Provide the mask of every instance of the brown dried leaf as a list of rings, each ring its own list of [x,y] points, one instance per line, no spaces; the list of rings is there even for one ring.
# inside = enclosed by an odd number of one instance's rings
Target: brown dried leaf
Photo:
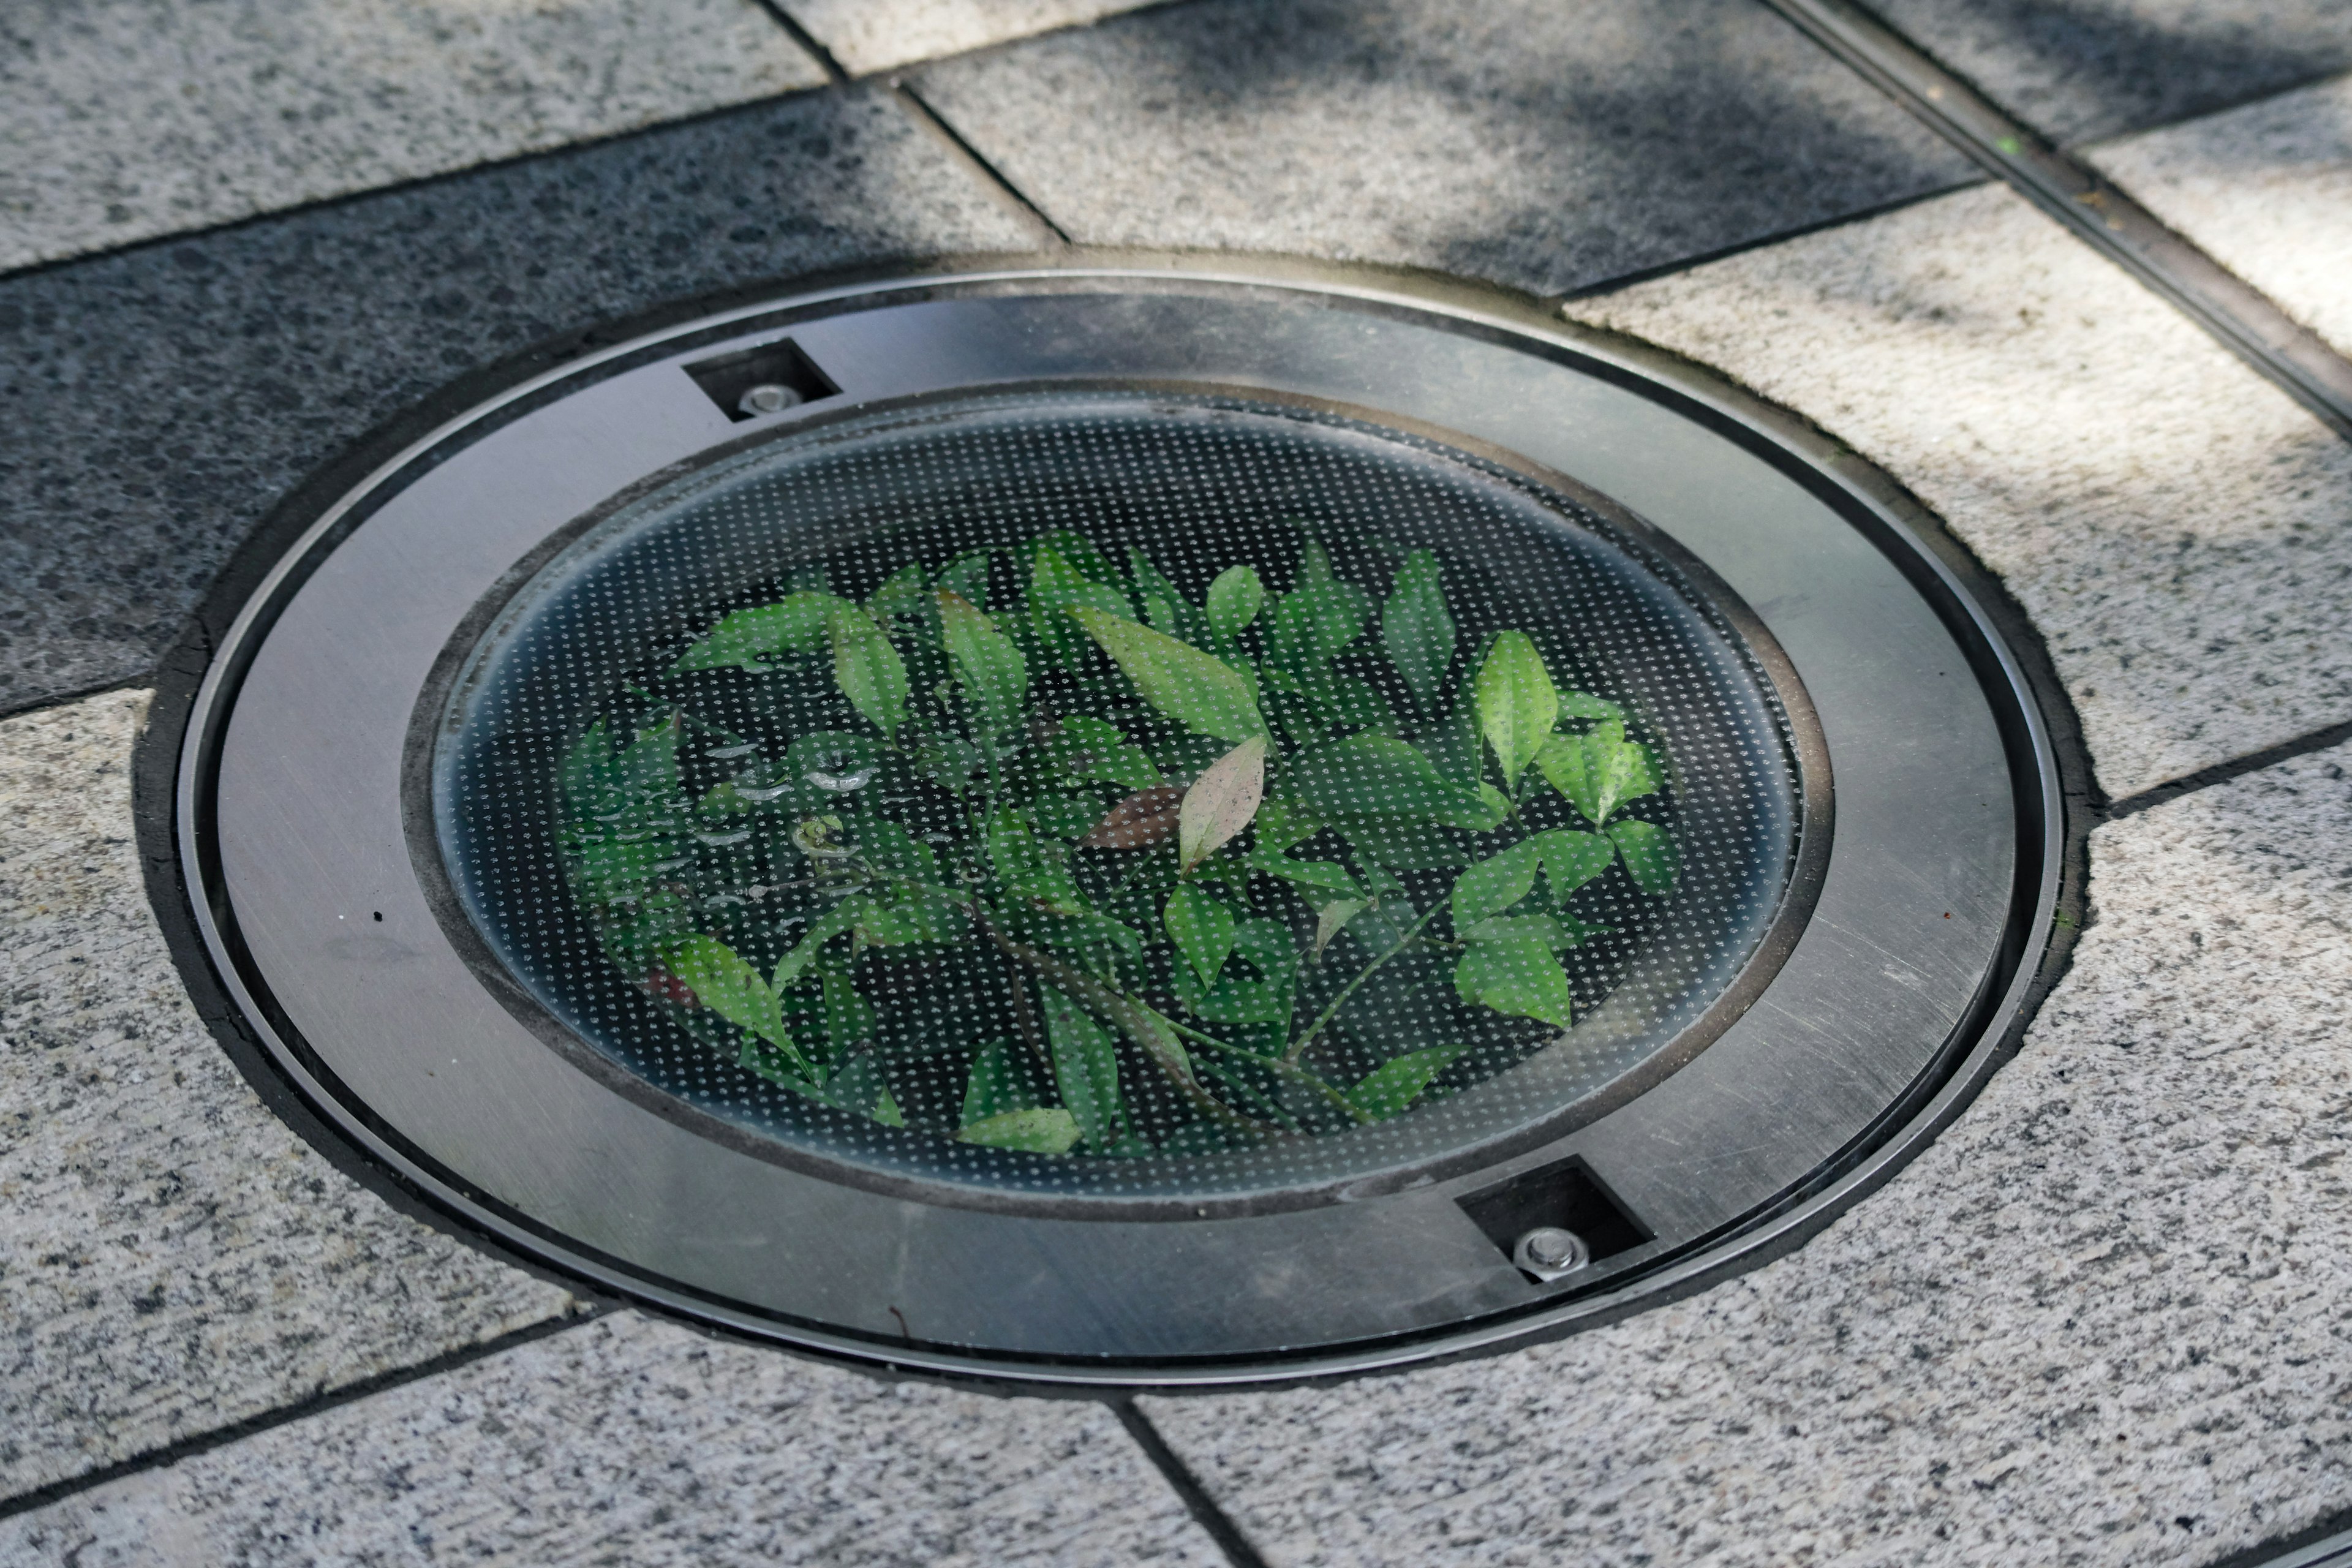
[[[1186,791],[1180,785],[1158,785],[1133,794],[1118,803],[1078,843],[1079,847],[1118,849],[1144,849],[1164,842],[1176,833]]]

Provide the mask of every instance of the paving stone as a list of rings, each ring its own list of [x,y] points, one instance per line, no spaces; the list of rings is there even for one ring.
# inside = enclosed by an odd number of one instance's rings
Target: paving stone
[[[1763,8],[1742,0],[1601,0],[1567,8],[1540,0],[1498,0],[1471,7],[1434,0],[1213,0],[1141,14],[923,69],[917,81],[928,101],[1074,238],[1106,245],[1266,250],[1432,268],[1558,293],[1967,181],[1975,174],[1958,155]]]
[[[1998,574],[2041,630],[2082,719],[2100,784],[2116,798],[2352,717],[2352,447],[2174,311],[2005,190],[1980,188],[1814,235],[1569,307],[1578,318],[1657,342],[1711,364],[1815,420],[1907,484]]]
[[[2246,101],[2352,66],[2352,0],[1875,0],[1874,11],[2041,131],[2069,142],[2151,127]]]
[[[825,47],[845,69],[860,76],[1060,28],[1087,24],[1157,0],[780,0],[783,9]]]
[[[1700,1296],[1539,1349],[1337,1387],[1145,1401],[1152,1421],[1275,1564],[2192,1564],[2310,1526],[2352,1506],[2352,747],[2336,747],[2097,828],[2090,844],[2095,920],[2021,1051],[1935,1145],[1802,1250]]]
[[[2166,220],[2344,353],[2352,354],[2352,76],[2224,113],[2092,149],[2091,160]]]
[[[325,1563],[625,1563],[633,1565],[821,1563],[829,1568],[1164,1563],[1214,1568],[1224,1559],[1102,1404],[1013,1399],[877,1380],[622,1313],[116,1483],[0,1524],[0,1564],[73,1562],[85,1568],[234,1562],[252,1568]]]
[[[562,1289],[501,1265],[394,1210],[335,1170],[266,1110],[194,1016],[145,899],[131,825],[127,767],[146,696],[121,691],[0,721],[0,1497],[14,1495],[567,1312],[574,1304]]]
[[[354,439],[438,386],[549,335],[703,292],[841,267],[961,251],[1029,247],[1032,231],[882,92],[856,89],[796,99],[136,251],[0,280],[0,710],[57,693],[137,679],[169,639],[228,551],[293,485]]]
[[[629,130],[824,81],[823,68],[751,0],[673,0],[657,8],[601,0],[27,0],[0,19],[0,269],[87,252]]]

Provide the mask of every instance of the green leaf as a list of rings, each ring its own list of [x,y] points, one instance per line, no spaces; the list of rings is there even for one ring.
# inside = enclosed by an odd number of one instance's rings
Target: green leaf
[[[1054,530],[1039,534],[1028,545],[1033,564],[1037,552],[1052,552],[1087,580],[1102,585],[1116,587],[1120,581],[1117,569],[1092,540],[1072,530]]]
[[[1560,694],[1560,716],[1562,720],[1580,720],[1590,721],[1623,720],[1622,710],[1617,704],[1586,692],[1571,690]]]
[[[1027,821],[1009,807],[1000,807],[990,816],[986,828],[986,845],[995,875],[1009,892],[1029,900],[1054,912],[1071,915],[1091,912],[1066,864],[1045,853],[1035,838]]]
[[[886,1086],[878,1096],[870,1114],[875,1121],[882,1124],[894,1127],[902,1127],[906,1125],[904,1117]]]
[[[1387,735],[1362,734],[1311,748],[1286,765],[1278,784],[1282,794],[1318,813],[1410,816],[1485,816],[1486,804],[1477,793],[1444,779],[1423,753],[1407,742]]]
[[[871,909],[868,900],[851,897],[812,923],[800,942],[780,959],[772,976],[771,988],[779,997],[794,984],[818,955],[824,943],[856,928]]]
[[[1013,728],[1021,719],[1029,679],[1026,663],[1017,646],[997,630],[990,617],[955,593],[940,589],[937,595],[943,644],[956,678],[974,712],[981,732],[996,737]]]
[[[1052,549],[1040,549],[1034,555],[1028,604],[1033,630],[1043,647],[1065,666],[1074,664],[1084,645],[1071,628],[1069,617],[1073,613],[1093,613],[1121,624],[1133,624],[1134,607],[1123,592],[1085,575]]]
[[[836,684],[860,715],[891,736],[905,721],[909,685],[904,662],[883,630],[864,609],[836,599],[829,608],[827,625],[832,645]]]
[[[878,1020],[873,1005],[857,992],[847,974],[829,972],[822,978],[822,998],[826,1025],[828,1055],[835,1061],[844,1060],[874,1037]]]
[[[1538,752],[1536,761],[1544,776],[1596,826],[1601,826],[1625,802],[1655,794],[1658,786],[1654,766],[1647,748],[1624,739],[1622,721],[1611,719],[1582,736],[1553,736]]]
[[[1180,886],[1169,896],[1162,920],[1171,938],[1204,986],[1213,984],[1234,947],[1234,918],[1226,907],[1196,887]]]
[[[976,608],[986,610],[992,552],[979,549],[959,557],[940,572],[935,580],[937,587],[954,594]]]
[[[1243,860],[1250,868],[1300,886],[1350,898],[1361,897],[1361,890],[1344,867],[1330,861],[1297,861],[1264,847],[1262,844]]]
[[[1322,820],[1296,804],[1276,800],[1262,804],[1255,824],[1254,845],[1257,853],[1277,854],[1311,837],[1323,827]]]
[[[1345,1097],[1359,1113],[1371,1121],[1389,1120],[1403,1112],[1422,1094],[1431,1080],[1465,1050],[1465,1047],[1447,1046],[1415,1051],[1391,1059],[1345,1092]]]
[[[1369,901],[1357,898],[1342,898],[1325,905],[1318,912],[1318,925],[1313,952],[1318,960],[1330,942],[1355,917],[1370,906]]]
[[[1471,866],[1457,877],[1452,888],[1450,917],[1457,931],[1516,904],[1529,893],[1542,861],[1543,845],[1530,839]]]
[[[1422,736],[1422,744],[1443,776],[1463,786],[1475,788],[1484,782],[1484,747],[1474,702],[1466,694],[1458,696],[1447,717]]]
[[[1210,765],[1187,790],[1180,805],[1179,823],[1180,872],[1187,872],[1239,834],[1255,815],[1263,797],[1266,738],[1254,735]]]
[[[1433,551],[1413,551],[1397,575],[1394,593],[1383,609],[1381,628],[1384,648],[1423,713],[1434,711],[1445,675],[1450,669],[1456,644],[1456,627],[1441,592],[1439,565]]]
[[[1557,690],[1538,652],[1526,634],[1512,629],[1499,635],[1477,674],[1473,689],[1481,729],[1497,761],[1506,790],[1515,790],[1520,774],[1552,732],[1559,712]]]
[[[979,1145],[1046,1154],[1066,1154],[1083,1136],[1078,1123],[1069,1111],[1059,1108],[1034,1109],[1012,1110],[963,1127],[957,1136],[960,1141]]]
[[[697,934],[669,945],[661,954],[666,967],[693,992],[701,1005],[779,1049],[805,1078],[817,1077],[785,1029],[780,999],[755,969],[729,946],[713,936]]]
[[[1671,889],[1679,871],[1679,851],[1670,837],[1653,824],[1630,818],[1614,824],[1607,830],[1634,882],[1643,891],[1655,897]]]
[[[1008,1042],[999,1039],[991,1041],[977,1055],[969,1074],[960,1113],[960,1125],[967,1128],[1013,1110],[1034,1109],[1036,1102],[1021,1066],[1014,1060]]]
[[[919,564],[910,563],[894,574],[866,600],[866,608],[877,620],[887,624],[891,616],[910,612],[917,606],[926,585],[927,574]]]
[[[1544,939],[1524,935],[1470,944],[1458,963],[1454,976],[1457,993],[1465,1003],[1482,1005],[1509,1016],[1530,1017],[1566,1029],[1572,1022],[1572,998],[1568,975]]]
[[[1585,927],[1581,922],[1567,921],[1547,915],[1497,916],[1456,930],[1456,938],[1466,943],[1529,940],[1540,941],[1548,950],[1558,952],[1580,944],[1590,933],[1609,928]]]
[[[1266,725],[1244,676],[1224,662],[1177,639],[1082,604],[1067,612],[1122,669],[1149,703],[1162,714],[1201,733],[1236,742],[1267,735]]]
[[[1079,1005],[1054,988],[1040,988],[1059,1094],[1087,1143],[1099,1151],[1126,1136],[1127,1114],[1119,1087],[1117,1054],[1112,1038]]]
[[[1297,955],[1287,926],[1269,920],[1247,920],[1235,922],[1234,951],[1263,977],[1253,982],[1236,973],[1229,963],[1217,984],[1202,994],[1195,987],[1178,986],[1194,1013],[1208,1022],[1237,1025],[1287,1024],[1293,1008]]]
[[[1121,784],[1132,791],[1150,788],[1161,784],[1161,775],[1147,752],[1131,743],[1117,726],[1091,717],[1073,716],[1062,719],[1058,732],[1049,743],[1049,756],[1071,777]]]
[[[756,672],[768,668],[768,661],[779,654],[813,654],[826,646],[828,618],[833,606],[845,603],[830,594],[802,591],[775,605],[737,611],[722,618],[672,667],[672,673],[722,668],[740,668]]]
[[[1255,619],[1266,598],[1265,589],[1256,571],[1249,565],[1242,564],[1227,568],[1211,583],[1206,598],[1206,612],[1211,634],[1220,644],[1230,645],[1242,630]]]
[[[1276,602],[1266,637],[1269,663],[1305,688],[1327,679],[1329,663],[1361,635],[1370,614],[1370,600],[1360,589],[1325,575],[1304,585]]]
[[[1129,575],[1144,602],[1150,625],[1170,636],[1196,644],[1205,641],[1209,625],[1203,616],[1182,595],[1139,547],[1129,546]]]
[[[1571,894],[1607,870],[1614,859],[1612,843],[1599,836],[1569,829],[1556,829],[1538,835],[1531,842],[1541,845],[1545,873],[1554,906],[1563,906]]]

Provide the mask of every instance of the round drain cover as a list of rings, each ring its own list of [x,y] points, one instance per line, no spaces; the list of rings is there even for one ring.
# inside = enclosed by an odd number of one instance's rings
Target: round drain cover
[[[2055,870],[2046,751],[2031,702],[1973,606],[1917,542],[1776,444],[1600,353],[1487,312],[1307,285],[1063,272],[850,289],[690,325],[583,361],[465,414],[328,509],[253,596],[191,710],[180,821],[193,909],[248,1026],[322,1112],[468,1221],[574,1272],[747,1329],[903,1361],[1132,1382],[1378,1363],[1575,1320],[1722,1265],[1902,1132],[2016,1007]]]

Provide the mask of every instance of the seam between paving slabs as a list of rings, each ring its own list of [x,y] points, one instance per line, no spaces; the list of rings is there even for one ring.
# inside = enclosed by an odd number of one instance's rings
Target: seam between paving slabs
[[[1884,21],[1850,0],[1761,0],[1765,4],[2009,186],[2185,314],[2346,438],[2352,438],[2352,364],[2255,289],[2231,272],[2088,164],[1997,105],[1990,97]]]

